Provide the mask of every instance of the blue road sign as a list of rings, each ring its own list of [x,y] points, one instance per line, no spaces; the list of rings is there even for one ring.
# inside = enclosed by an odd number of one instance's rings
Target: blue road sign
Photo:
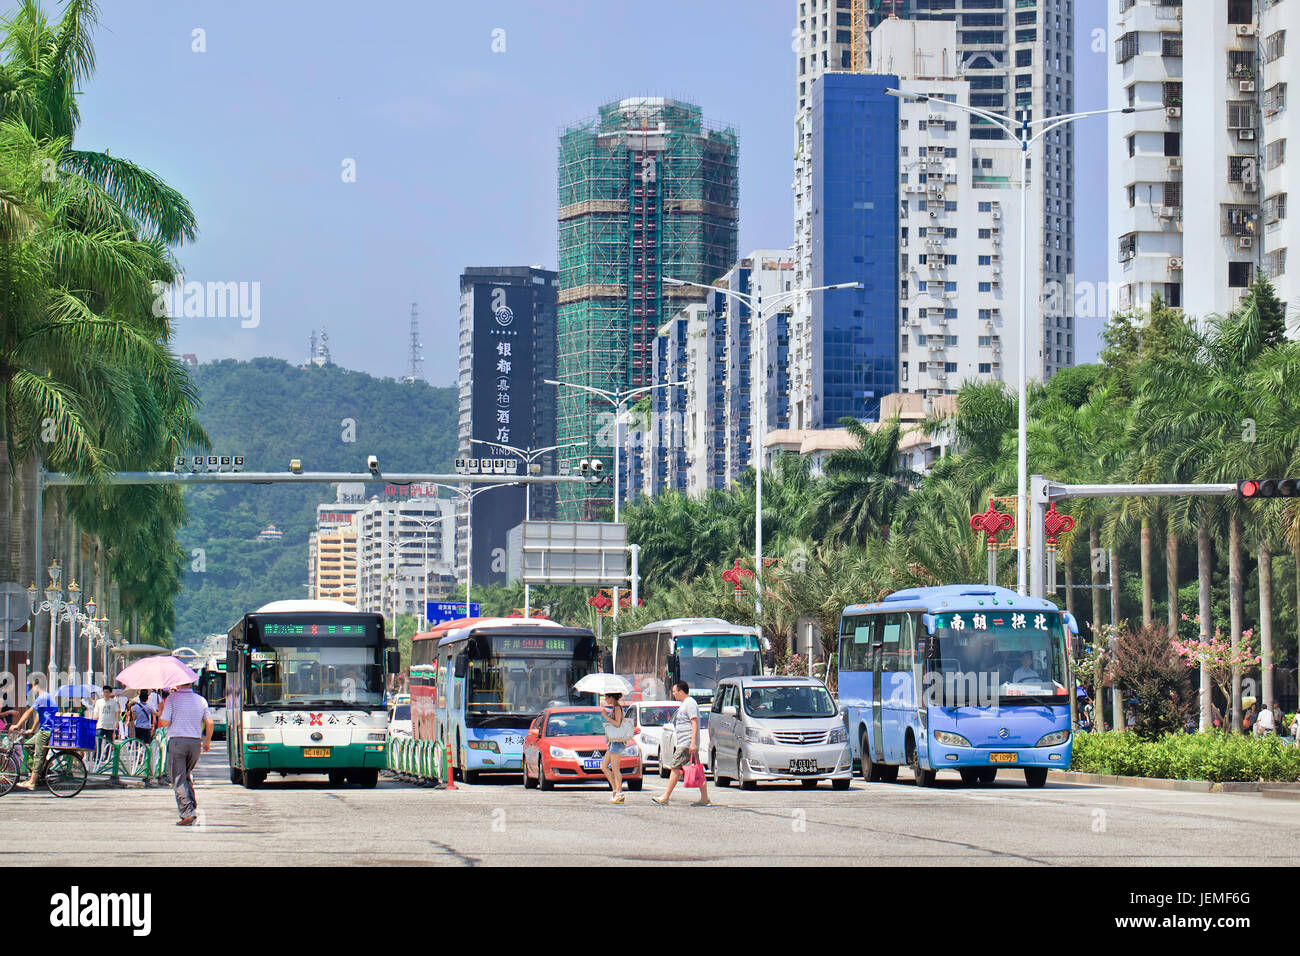
[[[467,617],[480,617],[481,605],[478,601],[470,604],[468,613],[466,613],[466,602],[427,602],[426,609],[426,616],[431,624],[435,624]]]

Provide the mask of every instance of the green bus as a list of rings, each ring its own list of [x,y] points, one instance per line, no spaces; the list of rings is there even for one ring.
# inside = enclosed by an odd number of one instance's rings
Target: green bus
[[[227,747],[231,782],[253,789],[264,783],[268,774],[327,774],[332,785],[350,784],[373,788],[386,761],[388,677],[399,670],[398,642],[385,638],[385,620],[381,614],[359,612],[350,605],[339,601],[291,600],[273,602],[242,617],[228,632],[226,662]]]

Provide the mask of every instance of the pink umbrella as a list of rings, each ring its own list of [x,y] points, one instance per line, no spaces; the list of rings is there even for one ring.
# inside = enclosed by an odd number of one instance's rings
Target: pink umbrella
[[[125,687],[135,689],[168,689],[198,681],[198,675],[185,664],[174,656],[160,655],[140,660],[123,669],[116,677],[117,683]]]

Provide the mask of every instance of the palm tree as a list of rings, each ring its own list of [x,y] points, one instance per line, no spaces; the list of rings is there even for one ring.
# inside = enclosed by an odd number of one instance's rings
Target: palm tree
[[[833,452],[825,463],[825,480],[817,490],[811,505],[810,520],[829,529],[830,537],[837,542],[864,544],[871,536],[887,537],[890,525],[903,499],[919,482],[919,475],[902,464],[899,451],[903,431],[898,419],[883,424],[877,429],[871,429],[855,419],[846,417],[840,420],[857,447]]]

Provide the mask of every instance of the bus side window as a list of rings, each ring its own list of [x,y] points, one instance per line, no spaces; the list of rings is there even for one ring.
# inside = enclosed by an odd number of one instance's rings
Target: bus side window
[[[875,620],[873,616],[860,616],[845,620],[841,645],[840,668],[844,671],[869,671],[873,669],[872,648],[874,638]]]
[[[896,672],[900,670],[900,644],[903,614],[889,614],[882,616],[878,634],[882,645],[880,669],[883,672]]]
[[[912,625],[913,621],[910,615],[898,615],[900,625],[898,649],[898,671],[909,671],[913,670],[915,659],[914,633]]]

